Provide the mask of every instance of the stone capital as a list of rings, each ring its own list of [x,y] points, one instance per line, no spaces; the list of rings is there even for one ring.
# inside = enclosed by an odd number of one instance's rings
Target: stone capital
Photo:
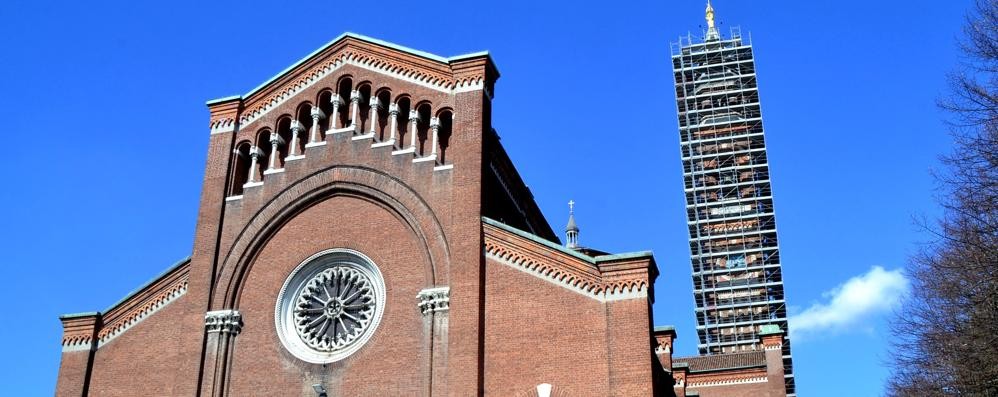
[[[437,312],[445,312],[449,310],[449,287],[438,287],[436,288],[430,288],[420,291],[417,295],[418,305],[423,315],[428,315]]]
[[[266,157],[266,153],[263,150],[256,146],[252,146],[250,149],[249,153],[251,157]]]
[[[273,146],[275,146],[283,144],[284,142],[283,138],[276,132],[272,132],[270,135],[270,141]]]
[[[241,315],[237,310],[218,310],[207,312],[205,316],[205,324],[206,332],[211,333],[238,335],[241,331],[243,325]]]
[[[317,106],[312,106],[310,114],[313,119],[322,119],[326,117],[325,113]]]

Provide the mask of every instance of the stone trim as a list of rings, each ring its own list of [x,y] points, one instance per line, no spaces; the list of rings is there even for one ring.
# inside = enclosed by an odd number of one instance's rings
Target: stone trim
[[[687,384],[687,388],[699,388],[721,386],[725,386],[756,383],[766,383],[769,379],[765,376],[758,376],[756,377],[751,377],[739,379],[712,380],[704,381],[689,381]]]
[[[243,324],[241,315],[237,310],[219,310],[207,312],[205,316],[205,328],[207,333],[218,333],[236,335],[240,334]]]
[[[185,294],[188,288],[188,281],[186,273],[183,278],[179,279],[165,290],[157,295],[152,299],[130,311],[127,315],[121,317],[112,323],[108,324],[102,328],[98,335],[98,348],[108,343],[121,334],[142,321]]]
[[[209,126],[210,130],[210,134],[214,134],[231,132],[235,131],[235,118],[231,117],[226,117],[210,120]]]
[[[599,263],[589,263],[584,261],[528,240],[518,241],[516,235],[505,231],[487,222],[482,222],[485,233],[485,257],[494,261],[513,268],[582,295],[603,302],[633,299],[648,299],[649,286],[648,281],[650,270],[638,271],[627,269],[618,272],[610,273],[602,270]]]
[[[62,352],[89,351],[93,346],[93,334],[92,330],[87,331],[68,333],[64,334],[62,340]]]
[[[449,311],[449,287],[439,287],[437,288],[430,288],[422,290],[417,294],[418,306],[421,312],[425,316],[437,312],[444,312]]]
[[[302,77],[287,83],[278,91],[259,101],[259,104],[247,109],[240,118],[240,125],[247,125],[257,120],[299,93],[311,87],[344,66],[350,65],[451,95],[458,93],[480,90],[485,88],[485,75],[480,73],[475,75],[458,78],[414,67],[374,52],[358,48],[344,49],[330,56],[327,60],[302,73]],[[212,133],[216,133],[216,127],[212,124]],[[224,133],[223,128],[219,126],[217,130]]]

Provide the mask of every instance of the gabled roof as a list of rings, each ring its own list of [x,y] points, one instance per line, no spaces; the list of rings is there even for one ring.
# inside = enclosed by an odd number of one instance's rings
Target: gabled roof
[[[260,92],[305,64],[317,57],[324,52],[342,42],[349,40],[356,40],[427,60],[447,65],[464,60],[481,57],[485,57],[498,77],[498,71],[488,51],[481,51],[448,57],[444,57],[393,43],[351,32],[347,32],[342,34],[283,70],[245,94],[231,96],[209,100],[206,104],[211,105],[236,99],[248,98]]]

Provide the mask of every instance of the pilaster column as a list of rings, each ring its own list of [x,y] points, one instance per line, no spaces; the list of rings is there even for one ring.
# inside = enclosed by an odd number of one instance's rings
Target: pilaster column
[[[409,114],[410,126],[410,132],[409,130],[410,138],[410,148],[415,149],[416,147],[417,137],[418,133],[417,129],[419,118],[419,113],[415,110],[410,110]]]
[[[256,183],[256,177],[258,173],[259,157],[265,156],[261,149],[256,146],[252,146],[250,149],[250,155],[251,161],[249,169],[249,174],[247,177],[247,184]]]
[[[274,170],[276,167],[276,162],[278,155],[278,146],[283,143],[283,140],[277,132],[272,132],[270,136],[271,149],[271,153],[269,153],[269,165],[268,170]]]
[[[397,132],[398,115],[400,111],[398,105],[394,103],[389,105],[389,118],[390,128],[389,137],[388,141],[394,142]]]
[[[329,130],[333,130],[337,128],[337,123],[339,119],[339,111],[340,107],[343,102],[342,98],[338,94],[334,93],[331,98],[331,102],[333,110],[332,115],[330,121]]]
[[[323,112],[318,106],[313,106],[310,114],[313,121],[310,133],[309,143],[315,143],[318,141],[319,131],[319,121],[327,116]]]
[[[359,114],[359,106],[361,98],[361,93],[357,90],[352,90],[350,99],[351,103],[351,114],[350,127],[357,133]]]
[[[438,149],[439,131],[440,125],[440,121],[438,117],[432,117],[430,121],[430,127],[432,131],[432,144],[430,156],[435,157],[437,153]]]
[[[370,124],[369,135],[375,135],[377,130],[378,120],[378,112],[381,108],[380,100],[376,97],[372,96],[369,103],[370,105],[370,114],[369,116]]]
[[[299,141],[299,136],[305,129],[303,125],[297,120],[292,120],[291,124],[292,138],[286,158],[292,158],[299,155],[298,151]]]
[[[449,287],[437,287],[422,290],[417,295],[418,307],[423,315],[424,333],[424,343],[431,347],[431,357],[427,357],[429,370],[428,378],[432,381],[427,386],[427,395],[448,395],[448,377],[447,354],[449,325]]]
[[[235,337],[240,333],[243,325],[241,315],[237,310],[218,310],[207,312],[205,316],[206,346],[205,345],[204,379],[202,385],[202,395],[215,396],[224,396],[226,392],[225,388],[227,375],[228,363]]]

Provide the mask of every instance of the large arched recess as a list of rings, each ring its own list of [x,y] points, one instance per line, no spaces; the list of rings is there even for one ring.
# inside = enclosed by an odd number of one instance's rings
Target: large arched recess
[[[371,168],[351,166],[334,166],[316,172],[287,187],[257,211],[238,234],[230,248],[222,257],[211,300],[211,309],[238,308],[242,282],[254,264],[259,251],[282,226],[297,215],[315,204],[335,196],[344,195],[366,200],[392,213],[416,235],[430,261],[424,269],[428,287],[449,285],[450,253],[444,229],[429,204],[414,190],[400,180],[380,171]]]

